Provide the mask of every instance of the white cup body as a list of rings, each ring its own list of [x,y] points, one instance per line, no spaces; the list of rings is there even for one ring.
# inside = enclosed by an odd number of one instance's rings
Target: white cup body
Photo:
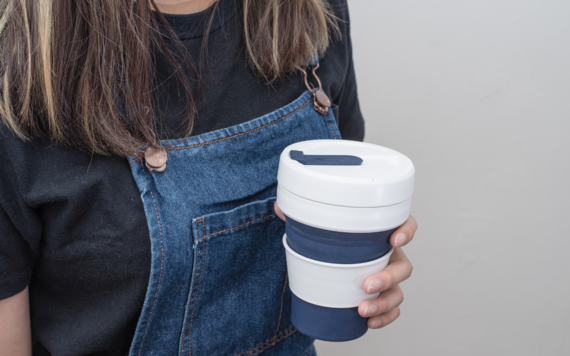
[[[356,307],[363,301],[377,298],[379,293],[369,295],[365,292],[363,284],[366,278],[383,270],[388,264],[393,248],[383,256],[375,260],[357,264],[337,264],[318,261],[307,258],[293,251],[288,245],[286,235],[283,236],[283,244],[285,248],[290,288],[297,297],[309,303],[320,306],[332,308],[351,308]]]

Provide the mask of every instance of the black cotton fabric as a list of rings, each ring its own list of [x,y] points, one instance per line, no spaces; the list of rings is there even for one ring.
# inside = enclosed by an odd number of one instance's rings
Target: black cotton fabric
[[[148,229],[142,203],[126,158],[100,156],[56,145],[48,140],[36,138],[26,142],[19,140],[6,128],[0,125],[0,299],[11,297],[29,285],[34,355],[127,355],[145,296],[150,267],[150,245]],[[233,0],[221,0],[208,34],[207,55],[202,62],[200,55],[210,10],[190,15],[168,15],[167,19],[197,64],[203,83],[198,103],[193,136],[249,121],[288,104],[300,96],[306,89],[300,74],[292,75],[282,82],[269,86],[260,81],[247,65],[242,39],[243,25],[239,5]],[[350,41],[348,12],[345,0],[332,1],[336,15],[341,19],[342,39],[333,39],[317,73],[325,91],[333,101],[333,111],[344,139],[363,140],[364,123],[359,107]],[[162,139],[181,138],[180,125],[185,105],[180,96],[180,85],[171,77],[172,71],[160,56],[156,64],[156,90]]]

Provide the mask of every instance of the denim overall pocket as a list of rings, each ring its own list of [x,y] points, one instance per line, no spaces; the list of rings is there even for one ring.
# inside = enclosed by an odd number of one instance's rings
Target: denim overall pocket
[[[275,215],[273,208],[275,197],[264,200],[252,202],[228,211],[209,214],[192,219],[193,238],[195,254],[192,281],[189,294],[181,344],[182,354],[209,355],[255,355],[261,352],[293,334],[295,330],[290,323],[290,292],[287,286],[285,253],[280,243],[284,232],[284,222]],[[258,248],[252,249],[252,244]]]

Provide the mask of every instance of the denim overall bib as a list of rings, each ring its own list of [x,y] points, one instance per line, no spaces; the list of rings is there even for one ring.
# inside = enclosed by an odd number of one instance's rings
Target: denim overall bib
[[[133,356],[161,355],[238,356],[269,355],[314,356],[313,339],[298,332],[290,323],[291,293],[288,287],[285,254],[282,242],[284,223],[274,213],[279,155],[286,146],[296,142],[314,139],[340,139],[340,134],[331,110],[324,114],[315,111],[313,93],[308,90],[289,105],[261,117],[238,125],[188,138],[162,141],[169,159],[164,172],[149,171],[141,157],[132,160],[130,166],[143,202],[151,240],[151,273],[145,300],[130,351]]]

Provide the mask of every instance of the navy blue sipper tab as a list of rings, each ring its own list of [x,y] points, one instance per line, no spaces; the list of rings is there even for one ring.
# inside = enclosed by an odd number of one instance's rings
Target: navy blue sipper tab
[[[305,165],[345,165],[343,166],[352,165],[361,165],[363,161],[362,159],[356,156],[346,155],[304,155],[303,151],[290,150],[290,158],[299,162]]]

